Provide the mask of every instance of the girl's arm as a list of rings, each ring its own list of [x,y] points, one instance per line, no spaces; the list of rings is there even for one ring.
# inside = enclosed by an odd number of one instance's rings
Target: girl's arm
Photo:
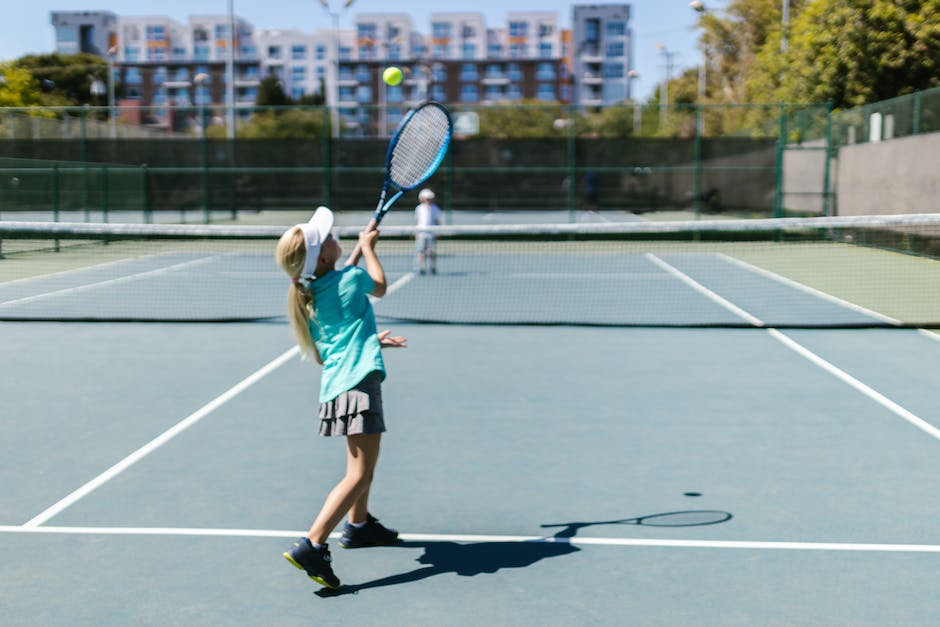
[[[378,297],[382,297],[386,293],[387,285],[384,270],[374,250],[374,243],[380,233],[374,230],[372,231],[364,231],[360,233],[359,240],[361,252],[366,261],[366,271],[372,279],[375,285],[371,295]]]

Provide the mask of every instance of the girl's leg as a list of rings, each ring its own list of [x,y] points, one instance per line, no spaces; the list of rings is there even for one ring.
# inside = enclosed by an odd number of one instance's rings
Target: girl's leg
[[[325,501],[308,534],[309,539],[316,544],[326,543],[330,532],[337,526],[345,514],[355,507],[356,511],[351,513],[351,517],[359,512],[359,507],[367,505],[369,488],[371,484],[380,449],[381,434],[359,434],[347,436],[347,464],[346,475],[331,491]],[[365,519],[365,509],[360,517],[357,521]]]

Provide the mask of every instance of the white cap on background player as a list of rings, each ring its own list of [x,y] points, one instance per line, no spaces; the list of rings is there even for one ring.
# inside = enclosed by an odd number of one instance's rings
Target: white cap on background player
[[[421,202],[429,201],[434,199],[435,195],[433,191],[429,188],[425,188],[420,191],[418,197]]]

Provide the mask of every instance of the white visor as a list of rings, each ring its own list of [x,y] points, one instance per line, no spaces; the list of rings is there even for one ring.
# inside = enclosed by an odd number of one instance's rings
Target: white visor
[[[304,232],[306,253],[304,266],[300,277],[308,280],[314,280],[321,246],[330,234],[334,220],[331,210],[324,206],[319,206],[309,222],[296,225]]]

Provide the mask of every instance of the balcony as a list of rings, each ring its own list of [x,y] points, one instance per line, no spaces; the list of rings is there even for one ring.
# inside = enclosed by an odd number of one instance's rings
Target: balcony
[[[483,85],[492,85],[497,86],[508,85],[510,82],[510,78],[505,75],[485,75],[481,81]]]
[[[598,73],[588,72],[584,72],[581,77],[581,83],[587,85],[601,85],[604,81],[602,74]]]

